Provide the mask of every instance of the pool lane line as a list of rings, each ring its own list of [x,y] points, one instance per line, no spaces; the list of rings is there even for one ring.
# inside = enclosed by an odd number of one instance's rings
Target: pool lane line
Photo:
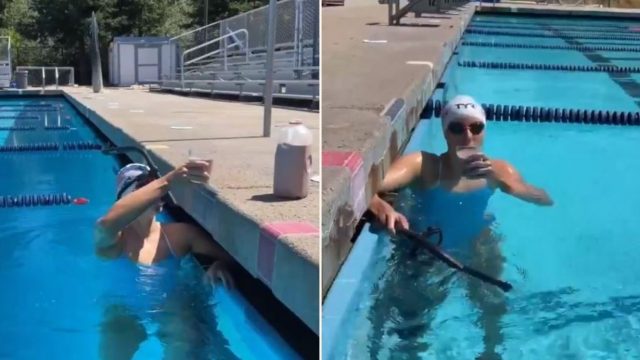
[[[629,96],[634,99],[637,106],[640,107],[640,84],[637,80],[633,78],[629,72],[617,72],[615,73],[608,73],[608,75],[614,83],[615,83]],[[607,66],[612,64],[612,60],[594,51],[582,50],[584,51],[577,50],[594,64]],[[572,37],[567,36],[567,34],[563,34],[555,31],[552,27],[549,27],[550,31],[557,33],[558,36],[568,44],[574,46],[582,46],[581,42]]]
[[[500,48],[534,49],[564,50],[598,51],[640,52],[640,47],[610,46],[597,46],[583,45],[579,46],[571,45],[541,45],[533,44],[511,43],[500,43],[480,41],[474,41],[464,40],[460,43],[465,46],[489,47]]]
[[[469,27],[465,30],[465,34],[491,35],[500,36],[526,37],[535,38],[556,38],[561,35],[544,34],[540,34],[520,32],[499,31],[485,30],[474,29],[473,27]],[[615,36],[611,35],[595,36],[594,35],[590,36],[583,35],[573,36],[570,37],[577,39],[611,40],[618,40],[640,42],[640,36]],[[566,35],[568,33],[561,33],[562,35]]]
[[[640,73],[640,67],[620,66],[613,64],[583,65],[548,64],[517,63],[511,62],[469,61],[465,60],[466,61],[459,61],[458,66],[462,67],[491,69],[508,70],[524,70],[547,71],[581,72],[595,72],[618,73]]]

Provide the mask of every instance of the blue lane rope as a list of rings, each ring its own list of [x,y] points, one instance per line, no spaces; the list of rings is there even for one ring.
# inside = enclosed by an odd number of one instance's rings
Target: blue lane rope
[[[62,205],[69,205],[73,203],[73,199],[67,193],[63,193],[59,194],[39,194],[19,195],[13,196],[9,195],[5,196],[0,196],[0,208],[27,207]]]
[[[603,51],[637,52],[640,52],[640,47],[610,46],[598,46],[584,45],[580,46],[570,45],[542,45],[530,44],[508,43],[499,43],[475,41],[467,41],[463,40],[460,44],[467,46],[489,47],[504,48],[540,49],[575,50],[588,52]]]
[[[465,33],[470,34],[509,36],[529,37],[548,38],[557,38],[564,35],[576,39],[622,40],[636,41],[640,41],[640,36],[620,36],[604,35],[600,36],[592,35],[577,35],[569,34],[569,32],[558,32],[558,34],[550,35],[552,34],[539,34],[531,33],[513,32],[503,31],[483,30],[470,27],[465,30]]]
[[[576,65],[554,64],[537,64],[523,63],[501,62],[469,61],[461,61],[457,65],[462,67],[477,68],[499,69],[506,70],[532,70],[555,71],[580,72],[594,72],[617,73],[640,73],[640,67],[608,65]]]
[[[607,33],[624,35],[625,34],[637,34],[634,32],[630,31],[627,29],[604,29],[581,27],[557,27],[554,25],[547,25],[559,31],[566,32],[600,33]],[[475,29],[483,29],[520,30],[524,30],[543,31],[548,30],[541,26],[529,26],[515,25],[511,26],[499,25],[492,25],[478,24],[474,22],[469,26]]]
[[[55,151],[67,151],[90,150],[102,150],[103,145],[96,143],[84,141],[77,141],[73,142],[53,143],[40,143],[16,145],[10,145],[0,146],[0,153],[15,152],[32,152]]]
[[[572,109],[562,108],[540,107],[517,105],[482,104],[488,120],[493,121],[541,122],[572,123],[629,126],[640,126],[640,112],[631,112],[607,110]],[[421,119],[430,119],[434,117],[438,118],[444,105],[440,100],[429,99],[421,114]]]

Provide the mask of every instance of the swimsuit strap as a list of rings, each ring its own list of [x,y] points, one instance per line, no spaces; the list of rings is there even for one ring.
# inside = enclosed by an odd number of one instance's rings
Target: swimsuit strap
[[[442,163],[443,163],[442,158],[442,154],[438,156],[438,173],[437,182],[436,186],[439,186],[441,182],[441,178],[443,166]]]
[[[161,226],[160,230],[161,232],[161,236],[164,237],[165,240],[167,244],[172,255],[176,258],[178,258],[178,257],[174,251],[169,240]]]

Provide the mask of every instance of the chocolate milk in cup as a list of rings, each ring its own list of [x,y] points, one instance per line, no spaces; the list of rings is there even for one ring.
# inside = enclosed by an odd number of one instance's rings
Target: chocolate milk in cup
[[[276,151],[275,158],[273,190],[275,196],[284,198],[299,199],[308,196],[308,188],[312,159],[311,153],[312,137],[312,132],[299,121],[291,121],[288,127],[282,130]]]

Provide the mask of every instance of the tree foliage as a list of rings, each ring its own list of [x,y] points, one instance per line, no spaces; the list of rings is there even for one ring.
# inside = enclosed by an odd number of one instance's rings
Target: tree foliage
[[[174,36],[190,29],[204,24],[204,0],[0,0],[0,35],[11,36],[14,65],[35,66],[49,65],[72,66],[76,68],[76,78],[79,83],[88,83],[90,79],[90,66],[88,52],[88,44],[89,22],[92,12],[96,13],[100,30],[100,39],[101,57],[103,61],[103,74],[106,74],[106,67],[109,45],[115,36]],[[268,4],[269,0],[208,0],[208,23],[238,14]]]

